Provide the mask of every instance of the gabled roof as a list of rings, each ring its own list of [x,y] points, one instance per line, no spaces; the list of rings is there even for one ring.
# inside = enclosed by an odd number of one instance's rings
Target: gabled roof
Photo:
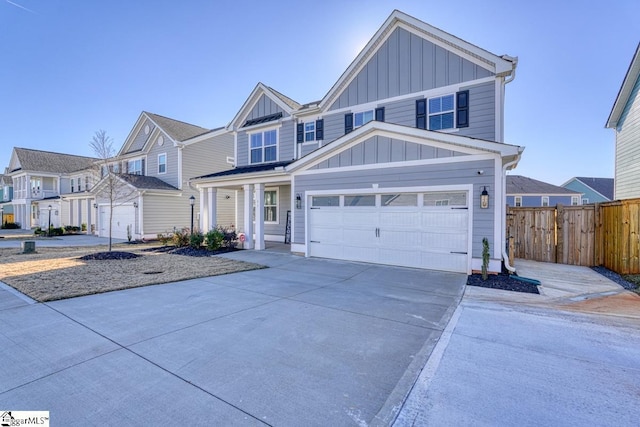
[[[506,55],[498,56],[441,30],[402,12],[394,10],[385,22],[321,101],[320,108],[330,105],[334,100],[361,70],[374,55],[380,46],[391,32],[400,25],[421,36],[443,46],[462,57],[479,64],[497,75],[507,76],[512,74],[517,64],[517,59]]]
[[[246,116],[250,110],[263,94],[264,95],[271,99],[284,111],[288,114],[291,115],[293,111],[299,109],[302,105],[287,97],[270,87],[260,82],[256,86],[237,113],[226,128],[231,129],[234,125],[238,127],[244,126],[244,122],[240,123],[240,120]]]
[[[616,128],[623,112],[627,104],[634,87],[640,75],[640,42],[637,47],[617,96],[605,126],[607,128]]]
[[[119,174],[118,177],[133,187],[139,190],[172,190],[179,191],[179,189],[163,181],[156,177],[147,176],[130,174]]]
[[[581,182],[586,186],[590,188],[609,200],[613,200],[614,194],[614,179],[612,178],[581,177],[572,178]],[[570,180],[562,186],[567,184]]]
[[[98,159],[94,158],[46,151],[15,147],[14,152],[20,165],[19,170],[65,174],[71,173],[91,168]]]
[[[209,132],[211,130],[202,127],[156,114],[148,112],[142,112],[159,127],[164,131],[176,142],[181,142]]]
[[[508,195],[520,195],[533,194],[537,195],[541,194],[546,195],[580,195],[581,193],[562,187],[519,175],[507,175],[506,179],[507,191],[506,191]]]

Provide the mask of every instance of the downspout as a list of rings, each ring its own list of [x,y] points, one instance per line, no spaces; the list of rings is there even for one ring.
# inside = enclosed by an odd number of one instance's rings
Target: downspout
[[[503,165],[502,172],[502,205],[503,209],[506,209],[506,172],[509,167],[518,163],[520,159],[521,150],[516,159]],[[516,269],[509,264],[509,258],[506,252],[505,245],[503,244],[501,245],[502,251],[502,256],[505,268],[511,273],[516,273]],[[506,211],[504,216],[502,214],[502,230],[506,230]]]

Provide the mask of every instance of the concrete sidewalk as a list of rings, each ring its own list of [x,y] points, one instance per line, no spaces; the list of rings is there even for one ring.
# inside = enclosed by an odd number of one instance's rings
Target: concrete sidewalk
[[[36,242],[36,251],[38,247],[62,247],[85,246],[93,246],[108,245],[109,238],[104,237],[98,237],[93,235],[81,234],[67,235],[52,237],[37,237],[27,230],[0,230],[0,248],[21,248],[22,241],[29,240]],[[127,241],[123,239],[112,239],[112,244],[123,243]]]

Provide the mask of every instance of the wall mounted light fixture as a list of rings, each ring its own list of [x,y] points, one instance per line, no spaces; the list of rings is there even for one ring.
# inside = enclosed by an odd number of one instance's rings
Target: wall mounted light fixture
[[[301,197],[300,193],[296,193],[296,199],[295,197],[296,203],[296,209],[301,209]]]
[[[486,186],[484,186],[484,188],[482,192],[481,191],[480,202],[480,208],[485,209],[487,209],[489,206],[489,195],[487,191]]]

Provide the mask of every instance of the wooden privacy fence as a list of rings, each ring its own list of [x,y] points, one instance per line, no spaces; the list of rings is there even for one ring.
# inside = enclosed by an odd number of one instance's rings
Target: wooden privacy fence
[[[580,206],[532,207],[509,207],[507,211],[507,235],[513,243],[511,248],[516,258],[584,266],[602,265],[621,274],[640,274],[640,199],[626,200]]]

